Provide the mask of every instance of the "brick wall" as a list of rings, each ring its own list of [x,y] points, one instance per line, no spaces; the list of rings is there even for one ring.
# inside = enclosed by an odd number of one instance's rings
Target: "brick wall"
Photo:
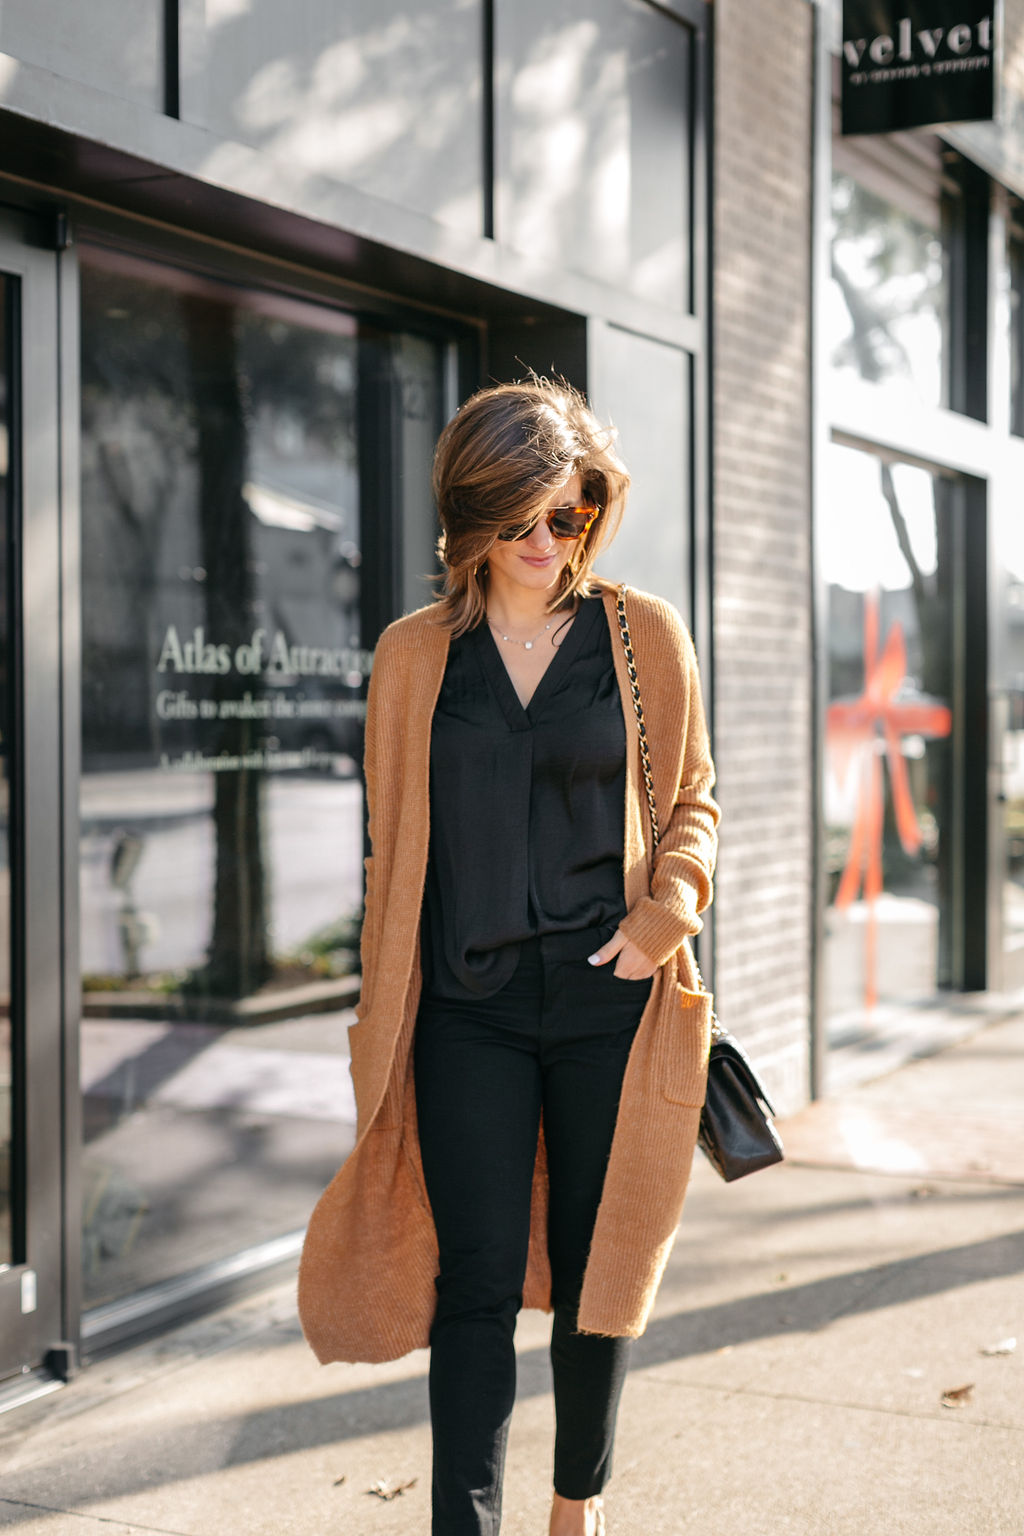
[[[1006,87],[1018,97],[1024,99],[1024,0],[1004,0],[1003,13],[1003,62],[1002,77]]]
[[[720,1015],[751,1047],[781,1105],[792,1108],[806,1099],[809,1079],[812,838],[811,524],[809,354],[812,78],[812,7],[804,0],[721,0],[715,5],[714,392],[714,598],[715,748],[724,815],[715,912],[715,984]]]

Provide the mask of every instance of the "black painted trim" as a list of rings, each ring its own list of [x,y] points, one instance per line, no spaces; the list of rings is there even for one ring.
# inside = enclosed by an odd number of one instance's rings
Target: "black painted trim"
[[[180,119],[180,0],[163,0],[163,80],[164,114],[175,119]]]
[[[24,644],[25,624],[22,575],[23,557],[22,417],[23,375],[21,278],[7,274],[5,300],[5,324],[9,378],[7,431],[9,448],[7,483],[7,525],[8,696],[3,724],[7,740],[6,761],[9,803],[9,916],[11,1100],[9,1197],[10,1201],[12,1264],[19,1265],[28,1262],[27,1082],[25,1039],[26,956],[25,951],[26,884],[24,765]]]
[[[959,989],[969,992],[989,987],[988,962],[989,905],[988,890],[989,819],[992,807],[988,787],[989,728],[988,645],[988,557],[989,543],[986,485],[977,479],[965,479],[963,490],[963,596],[964,618],[961,640],[963,651],[961,826],[961,891],[957,894],[962,906]]]
[[[955,152],[944,150],[957,191],[943,198],[943,234],[948,253],[949,306],[948,407],[982,422],[988,420],[988,242],[991,184],[985,172]]]
[[[495,236],[496,122],[495,69],[495,19],[494,0],[481,0],[482,56],[481,91],[482,175],[482,235],[492,240]]]

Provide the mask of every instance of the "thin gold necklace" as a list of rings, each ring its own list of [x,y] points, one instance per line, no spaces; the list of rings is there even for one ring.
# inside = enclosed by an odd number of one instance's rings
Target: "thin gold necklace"
[[[522,646],[527,651],[532,650],[539,639],[554,626],[554,618],[545,627],[529,640],[520,640],[503,633],[488,617],[488,622],[494,633],[498,634],[502,640],[508,643]]]
[[[529,640],[520,640],[503,633],[491,620],[488,613],[488,623],[494,633],[507,643],[523,646],[524,650],[532,650],[540,638],[546,633],[551,630],[555,623],[555,617],[545,625],[546,626]],[[565,627],[563,626],[576,616],[576,606],[562,619],[559,628]]]

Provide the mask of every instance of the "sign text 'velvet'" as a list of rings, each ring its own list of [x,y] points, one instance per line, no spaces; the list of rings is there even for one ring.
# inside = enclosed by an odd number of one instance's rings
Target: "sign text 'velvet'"
[[[990,119],[994,113],[995,31],[990,0],[894,0],[845,0],[843,16],[842,79],[842,132],[847,133],[889,132],[923,125]]]

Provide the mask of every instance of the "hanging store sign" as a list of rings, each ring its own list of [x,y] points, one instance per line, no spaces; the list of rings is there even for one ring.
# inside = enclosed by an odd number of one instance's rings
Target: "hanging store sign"
[[[994,115],[996,59],[995,36],[995,0],[843,0],[841,127],[842,134],[884,133],[928,125],[991,120]]]

